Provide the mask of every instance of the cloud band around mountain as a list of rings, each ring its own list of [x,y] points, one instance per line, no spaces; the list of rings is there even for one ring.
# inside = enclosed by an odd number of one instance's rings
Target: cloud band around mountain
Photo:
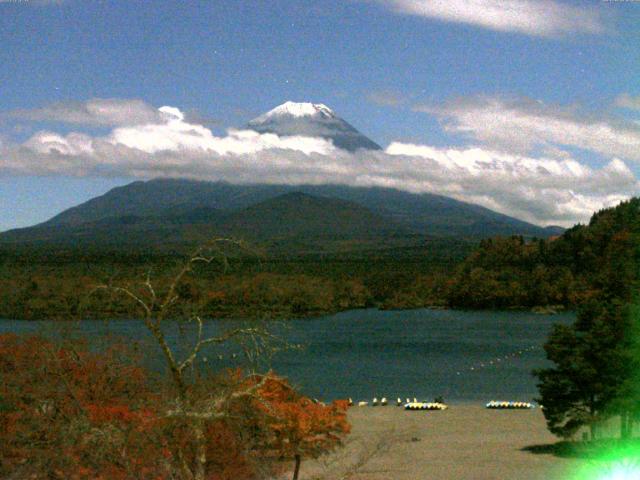
[[[164,106],[150,123],[117,126],[103,137],[74,132],[65,135],[43,130],[21,143],[0,143],[0,174],[20,174],[88,176],[178,177],[228,181],[234,183],[311,184],[336,184],[389,187],[417,193],[431,192],[478,204],[534,223],[567,225],[586,220],[593,211],[616,203],[638,193],[638,180],[622,159],[614,158],[600,168],[592,168],[571,158],[540,157],[486,147],[448,149],[394,142],[384,151],[359,151],[352,153],[337,148],[328,140],[299,136],[283,137],[246,130],[231,130],[224,136],[216,136],[207,127],[187,121],[179,109]],[[475,138],[484,138],[481,133],[473,131]]]

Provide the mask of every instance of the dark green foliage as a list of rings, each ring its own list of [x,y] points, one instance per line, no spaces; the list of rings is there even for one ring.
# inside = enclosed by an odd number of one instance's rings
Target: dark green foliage
[[[623,345],[624,341],[626,314],[624,306],[618,303],[612,304],[601,304],[592,299],[579,313],[578,320],[573,326],[556,326],[545,346],[548,359],[554,363],[554,367],[537,371],[539,382],[540,401],[544,406],[544,414],[551,432],[564,438],[573,436],[579,428],[585,425],[592,426],[616,412],[611,409],[612,404],[619,396],[621,387],[624,382],[625,358]]]
[[[589,225],[575,227],[567,232],[547,254],[557,264],[574,262],[571,272],[583,282],[585,292],[580,303],[576,322],[571,326],[556,326],[545,346],[548,359],[553,362],[554,367],[537,371],[540,395],[549,429],[556,435],[570,437],[583,426],[591,426],[593,439],[596,424],[613,415],[620,415],[622,419],[621,435],[626,436],[630,431],[628,417],[638,418],[640,395],[640,347],[637,300],[640,269],[640,200],[633,199],[614,208],[601,211],[594,215]]]
[[[520,236],[482,240],[478,249],[464,261],[451,281],[447,294],[447,303],[453,307],[473,308],[493,308],[530,307],[552,305],[574,308],[601,291],[610,298],[618,298],[635,276],[633,258],[639,245],[635,239],[640,227],[639,199],[633,199],[613,208],[604,210],[593,215],[589,225],[576,225],[557,238],[525,240]]]
[[[563,240],[548,241],[535,239],[526,243],[522,237],[498,238],[482,240],[478,250],[465,260],[453,278],[447,293],[448,303],[453,306],[468,308],[491,308],[530,307],[544,305],[557,305],[568,306],[575,303],[575,296],[579,293],[580,286],[570,265],[555,264],[550,261],[549,251],[555,248],[556,243]]]

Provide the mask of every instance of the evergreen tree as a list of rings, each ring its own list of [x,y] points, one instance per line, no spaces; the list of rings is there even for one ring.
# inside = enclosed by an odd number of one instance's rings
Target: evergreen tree
[[[625,351],[620,347],[622,343],[626,318],[626,308],[619,302],[603,304],[594,300],[580,310],[577,322],[573,326],[557,325],[553,330],[545,347],[548,359],[556,365],[552,368],[535,371],[540,381],[539,385],[540,399],[549,430],[553,433],[564,438],[572,437],[582,426],[589,426],[592,438],[596,436],[596,425],[614,413],[612,406],[613,402],[620,397],[625,379],[623,373],[624,369]]]
[[[640,415],[640,310],[637,304],[638,281],[640,277],[640,200],[633,199],[614,208],[595,213],[587,229],[578,229],[564,236],[572,241],[579,240],[583,259],[588,259],[592,270],[587,282],[589,294],[580,306],[576,322],[570,326],[555,326],[545,346],[548,359],[554,363],[554,367],[535,371],[540,381],[538,386],[547,424],[551,432],[562,437],[570,437],[583,426],[590,426],[593,439],[597,422],[618,414],[621,419],[621,436],[626,437],[631,434],[632,419]]]

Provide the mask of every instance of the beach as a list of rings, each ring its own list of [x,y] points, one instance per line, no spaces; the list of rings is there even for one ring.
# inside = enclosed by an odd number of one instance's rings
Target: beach
[[[547,431],[541,410],[490,410],[481,405],[455,405],[444,411],[407,411],[396,406],[374,407],[353,407],[348,411],[353,430],[344,448],[318,460],[302,462],[301,479],[402,480],[492,480],[503,479],[526,480],[567,480],[582,460],[562,458],[546,453],[533,453],[529,447],[553,444],[559,440]]]

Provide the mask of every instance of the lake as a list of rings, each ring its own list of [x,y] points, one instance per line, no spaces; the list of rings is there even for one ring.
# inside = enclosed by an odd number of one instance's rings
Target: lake
[[[536,380],[531,374],[532,369],[547,366],[542,347],[553,324],[573,322],[575,314],[542,315],[524,312],[429,310],[382,311],[372,309],[347,311],[330,316],[272,324],[273,329],[293,343],[302,345],[304,350],[281,352],[273,358],[273,368],[299,386],[308,395],[327,400],[352,397],[355,401],[374,397],[431,399],[442,395],[447,402],[484,402],[494,399],[530,401],[537,395]],[[141,322],[135,320],[64,322],[65,334],[81,335],[96,339],[117,335],[141,341],[144,346],[150,338]],[[0,320],[0,332],[37,332],[54,335],[61,327],[61,322]],[[205,352],[208,368],[242,365],[240,348],[228,345],[222,350]],[[237,324],[229,321],[208,321],[205,330],[210,333],[219,332]],[[168,338],[177,344],[186,338],[193,338],[190,332],[172,328]],[[151,344],[148,357],[158,358],[159,351]]]

